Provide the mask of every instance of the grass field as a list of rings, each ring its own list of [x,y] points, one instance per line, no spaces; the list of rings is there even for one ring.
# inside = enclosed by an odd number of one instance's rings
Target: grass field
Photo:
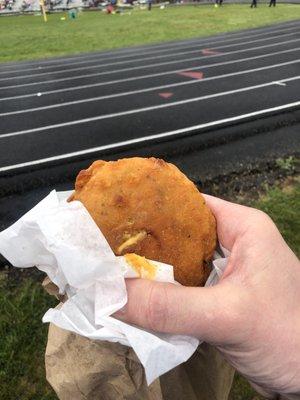
[[[56,396],[45,380],[44,361],[44,354],[47,331],[47,325],[42,325],[41,318],[45,311],[56,304],[55,299],[46,294],[36,279],[26,277],[17,279],[3,270],[0,275],[0,400],[57,400]],[[287,187],[283,190],[277,188],[270,191],[254,205],[270,214],[278,225],[285,238],[293,249],[300,255],[300,220],[299,216],[300,198],[300,183]],[[256,400],[260,399],[241,376],[237,376],[231,392],[230,400]]]
[[[127,11],[125,14],[107,15],[99,11],[81,13],[76,20],[61,20],[62,14],[50,14],[48,22],[44,23],[41,16],[24,16],[0,17],[0,62],[19,60],[24,60],[115,48],[194,37],[207,36],[218,33],[263,26],[277,22],[291,20],[300,18],[300,5],[285,4],[278,4],[276,8],[270,8],[265,4],[260,4],[257,9],[250,9],[248,5],[225,5],[221,8],[215,8],[211,5],[207,6],[186,6],[170,7],[163,10],[156,8],[149,12],[145,10],[133,10],[130,15]]]

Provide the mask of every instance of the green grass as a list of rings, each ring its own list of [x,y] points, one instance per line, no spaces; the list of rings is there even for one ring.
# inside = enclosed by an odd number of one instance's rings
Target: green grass
[[[47,326],[42,324],[41,319],[46,310],[56,304],[56,300],[45,293],[40,284],[31,278],[19,280],[8,279],[6,272],[1,272],[0,278],[0,400],[56,400],[56,396],[45,380],[44,359],[44,354],[46,342]],[[299,215],[300,203],[300,183],[282,190],[274,189],[270,191],[254,205],[270,214],[293,250],[300,255],[300,219]],[[242,377],[237,375],[231,393],[230,400],[252,400],[260,398]]]
[[[44,23],[41,16],[22,16],[0,17],[0,62],[40,58],[129,46],[141,44],[212,35],[218,33],[262,26],[278,22],[296,19],[300,19],[300,5],[279,4],[274,8],[269,8],[266,4],[262,4],[256,9],[250,9],[248,5],[226,5],[221,8],[216,9],[212,6],[188,6],[170,7],[163,10],[156,8],[149,12],[145,10],[134,10],[131,14],[127,12],[123,15],[106,15],[101,12],[82,12],[76,20],[61,20],[62,14],[53,14],[48,16],[48,22]]]
[[[41,285],[31,278],[18,282],[7,279],[3,272],[0,276],[0,320],[0,400],[50,400],[58,398],[54,395],[51,387],[47,383],[45,378],[44,359],[44,354],[48,329],[47,325],[42,324],[41,319],[46,310],[50,307],[54,306],[57,302],[52,298],[42,289]]]
[[[298,184],[294,187],[287,186],[284,190],[276,188],[268,192],[268,194],[256,203],[255,206],[270,215],[279,228],[283,236],[289,245],[298,256],[300,256],[300,216],[299,212],[300,208],[300,184]]]

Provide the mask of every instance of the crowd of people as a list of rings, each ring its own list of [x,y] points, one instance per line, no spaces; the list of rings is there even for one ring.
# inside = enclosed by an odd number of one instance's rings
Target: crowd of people
[[[0,0],[0,10],[7,10],[11,11],[13,8],[13,6],[15,2],[15,0]]]
[[[30,0],[23,0],[21,7],[21,9],[23,12],[26,11],[30,11],[32,4]]]
[[[65,0],[45,0],[45,5],[50,11],[57,7],[58,9],[60,6],[64,6],[69,7],[69,6],[72,2],[72,0],[66,0],[66,2],[63,1]]]
[[[82,0],[83,6],[85,8],[105,8],[109,11],[113,12],[117,6],[117,0]],[[55,9],[69,7],[73,0],[45,0],[44,2],[47,9],[51,11]],[[158,2],[158,0],[123,0],[122,3],[129,5],[139,4],[143,4],[147,5],[149,11],[150,11],[154,2]],[[9,11],[13,11],[13,7],[16,1],[17,0],[0,0],[0,11],[6,10]],[[32,0],[23,0],[21,6],[21,11],[30,11],[32,4]],[[223,5],[223,0],[213,0],[215,4],[215,8]],[[251,0],[250,8],[257,8],[257,0]],[[276,6],[276,0],[269,0],[269,7]],[[169,3],[174,3],[183,2],[182,0],[170,0]],[[198,0],[189,0],[195,2],[201,2]]]
[[[97,8],[110,5],[115,6],[117,5],[117,1],[115,0],[83,0],[83,3],[85,7],[90,8]],[[138,0],[122,0],[122,3],[125,4],[129,5],[133,5],[138,2],[140,1]],[[148,3],[148,0],[146,0],[144,4]],[[151,2],[152,4],[152,0],[150,0]]]

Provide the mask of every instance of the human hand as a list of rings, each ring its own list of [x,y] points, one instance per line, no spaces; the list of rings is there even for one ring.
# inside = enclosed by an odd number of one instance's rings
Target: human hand
[[[124,309],[116,315],[119,319],[156,331],[196,336],[200,339],[216,346],[223,355],[240,373],[244,375],[257,390],[269,398],[276,398],[277,393],[297,399],[300,394],[300,263],[283,239],[275,225],[268,216],[260,211],[231,203],[209,196],[205,196],[208,205],[217,219],[218,238],[221,244],[231,252],[227,267],[219,283],[214,287],[196,288],[186,287],[138,279],[127,279],[128,302]]]

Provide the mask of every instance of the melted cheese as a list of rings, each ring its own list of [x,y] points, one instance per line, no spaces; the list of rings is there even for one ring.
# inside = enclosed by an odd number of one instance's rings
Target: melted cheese
[[[155,278],[156,272],[156,266],[151,263],[144,257],[138,255],[134,253],[129,253],[124,255],[124,257],[126,261],[137,273],[140,278],[149,279],[151,280]]]
[[[142,240],[147,236],[147,232],[145,231],[141,231],[135,235],[130,237],[124,242],[119,246],[117,250],[118,254],[121,254],[123,250],[131,246],[136,244],[138,241]]]

